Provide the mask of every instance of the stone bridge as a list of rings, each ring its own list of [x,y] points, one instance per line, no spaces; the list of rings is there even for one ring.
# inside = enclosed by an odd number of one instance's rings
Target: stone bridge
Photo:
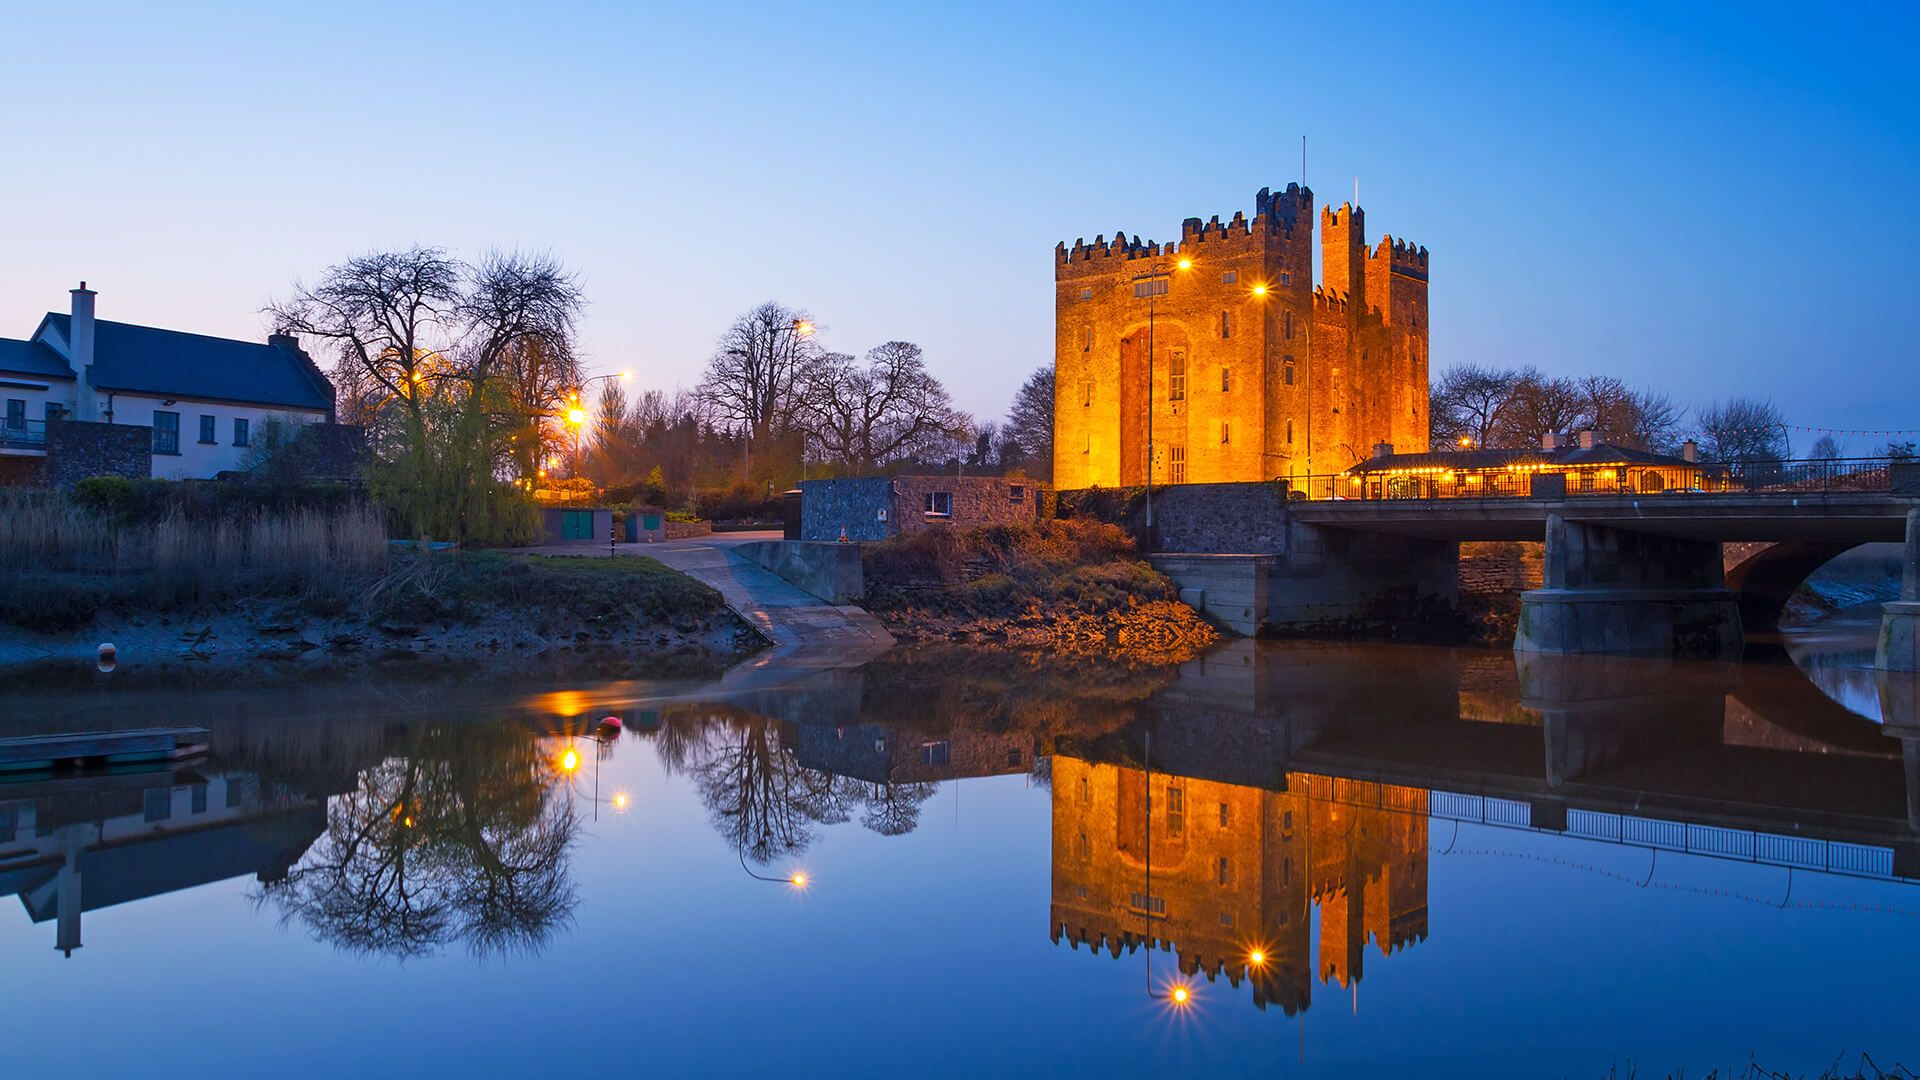
[[[1552,653],[1620,653],[1707,657],[1738,656],[1746,629],[1772,629],[1788,596],[1823,562],[1861,543],[1906,541],[1906,579],[1901,601],[1887,604],[1880,651],[1882,667],[1914,671],[1920,610],[1920,496],[1884,493],[1607,495],[1557,499],[1524,498],[1286,501],[1278,485],[1187,485],[1156,493],[1155,563],[1213,616],[1241,633],[1385,629],[1457,600],[1459,544],[1476,541],[1545,542],[1543,587],[1523,592],[1516,651]],[[1729,568],[1722,546],[1731,543],[1767,543]]]

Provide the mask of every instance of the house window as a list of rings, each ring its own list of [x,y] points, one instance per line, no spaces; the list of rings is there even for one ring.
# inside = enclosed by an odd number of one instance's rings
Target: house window
[[[1022,752],[1018,749],[1010,749],[1006,755],[1006,763],[1008,767],[1019,767],[1022,763]]]
[[[1219,327],[1220,337],[1224,339],[1232,337],[1232,312],[1224,310],[1220,312]]]
[[[1079,300],[1086,301],[1091,299],[1093,290],[1089,287],[1082,287],[1079,292]]]
[[[927,765],[945,765],[949,763],[950,757],[950,744],[947,740],[923,743],[922,750],[922,764]]]
[[[1094,383],[1091,379],[1083,382],[1082,388],[1083,406],[1088,407],[1092,406],[1094,395]]]
[[[925,507],[925,516],[932,518],[952,518],[952,494],[948,492],[930,492],[926,494]]]
[[[1291,386],[1295,384],[1295,374],[1294,359],[1291,355],[1284,358],[1283,371],[1283,381],[1285,385]]]
[[[26,425],[26,407],[27,403],[25,399],[8,399],[6,405],[6,428],[13,430],[23,430]]]
[[[202,814],[208,811],[208,784],[202,783],[191,787],[190,791],[191,795],[190,812],[194,814]]]
[[[172,815],[172,806],[171,789],[166,787],[147,789],[143,794],[143,813],[144,821],[150,823],[169,819]]]
[[[180,453],[179,434],[180,414],[176,412],[155,410],[153,414],[153,452],[160,454],[176,454]]]
[[[44,412],[45,421],[53,421],[62,419],[66,414],[66,408],[59,403],[50,401],[45,403]]]
[[[1237,271],[1228,270],[1223,272],[1221,278],[1222,284],[1233,284],[1237,283]]]
[[[1217,859],[1216,872],[1216,881],[1219,886],[1229,886],[1233,884],[1234,877],[1232,864],[1230,859],[1226,857],[1221,857]]]
[[[235,418],[233,424],[233,445],[237,447],[247,447],[250,443],[250,420],[243,418]]]
[[[1010,502],[1019,503],[1025,501],[1026,490],[1024,485],[1010,485],[1009,490],[1009,496]]]
[[[1138,279],[1134,281],[1134,297],[1139,298],[1146,298],[1167,295],[1169,283],[1165,276]]]
[[[1186,476],[1186,448],[1182,446],[1173,446],[1169,448],[1170,483],[1184,483]]]
[[[1220,388],[1222,393],[1230,392],[1232,388],[1231,375],[1231,368],[1222,366],[1221,371]]]
[[[209,415],[200,415],[199,420],[199,442],[203,444],[211,444],[216,442],[216,417]]]
[[[1184,827],[1184,792],[1182,788],[1170,786],[1167,789],[1167,822],[1169,834],[1180,835]]]
[[[1220,441],[1222,445],[1227,445],[1231,443],[1230,430],[1230,423],[1226,421],[1222,421],[1220,427]]]
[[[1169,401],[1183,401],[1186,395],[1187,363],[1184,350],[1175,350],[1169,365]]]

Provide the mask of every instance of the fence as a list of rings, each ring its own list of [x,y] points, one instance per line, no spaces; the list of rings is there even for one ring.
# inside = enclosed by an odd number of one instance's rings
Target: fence
[[[1294,497],[1315,500],[1425,500],[1657,496],[1665,498],[1770,495],[1790,496],[1845,493],[1888,493],[1920,495],[1920,458],[1838,458],[1661,465],[1623,463],[1582,466],[1515,464],[1499,467],[1462,468],[1440,465],[1310,476],[1292,481]]]
[[[37,450],[44,449],[46,442],[46,422],[42,420],[31,420],[15,417],[7,417],[0,425],[0,448]]]

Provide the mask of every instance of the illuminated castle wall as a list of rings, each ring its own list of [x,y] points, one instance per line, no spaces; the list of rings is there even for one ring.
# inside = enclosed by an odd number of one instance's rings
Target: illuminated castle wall
[[[1292,183],[1283,193],[1258,192],[1252,219],[1237,211],[1230,221],[1186,219],[1178,244],[1159,244],[1123,234],[1056,246],[1055,485],[1063,489],[1142,484],[1151,470],[1154,483],[1253,481],[1338,472],[1372,456],[1375,443],[1391,442],[1400,453],[1428,449],[1428,251],[1390,236],[1369,247],[1361,209],[1348,205],[1320,211],[1322,284],[1313,285],[1313,193]],[[1147,462],[1148,409],[1152,409],[1153,461]],[[1154,308],[1149,349],[1149,296]]]
[[[1289,774],[1284,792],[1055,756],[1052,760],[1052,891],[1049,935],[1121,956],[1143,944],[1167,947],[1181,973],[1250,982],[1255,1004],[1277,1003],[1290,1015],[1307,1007],[1314,980],[1344,987],[1359,979],[1368,943],[1387,955],[1427,937],[1427,794],[1424,790]],[[1309,921],[1318,905],[1320,956],[1312,957]],[[1253,968],[1247,958],[1258,947],[1266,963]],[[1151,839],[1152,888],[1147,887],[1148,835]],[[1146,813],[1149,786],[1154,800],[1151,822]]]

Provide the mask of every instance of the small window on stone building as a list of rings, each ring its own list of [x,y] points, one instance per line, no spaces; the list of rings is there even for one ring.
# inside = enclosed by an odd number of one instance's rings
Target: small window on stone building
[[[1368,359],[1369,354],[1367,349],[1363,348],[1361,351],[1361,357],[1360,357],[1363,361]]]
[[[1087,434],[1083,446],[1083,454],[1091,454],[1091,436]]]
[[[1169,280],[1164,276],[1137,279],[1134,283],[1134,297],[1143,298],[1162,296],[1167,294],[1169,290]]]
[[[1293,323],[1291,311],[1287,311],[1283,313],[1283,319],[1284,335],[1286,339],[1291,339],[1293,335]]]
[[[950,745],[948,741],[923,742],[922,751],[922,760],[924,765],[944,765],[949,763],[950,757]]]
[[[1022,763],[1022,752],[1018,749],[1010,749],[1006,755],[1006,763],[1008,767],[1019,767]]]
[[[1171,446],[1169,450],[1170,483],[1184,483],[1186,479],[1186,448],[1182,446]]]
[[[1291,386],[1295,384],[1295,370],[1294,359],[1291,355],[1284,358],[1283,371],[1283,381],[1285,385]]]
[[[1077,845],[1077,850],[1080,857],[1084,859],[1090,857],[1091,851],[1091,847],[1089,839],[1085,832],[1078,834]]]
[[[1090,326],[1085,328],[1083,335],[1083,352],[1091,352],[1094,341],[1094,328]]]
[[[1184,350],[1174,350],[1169,366],[1169,387],[1168,396],[1170,401],[1180,401],[1186,398],[1187,362]]]
[[[1218,807],[1219,817],[1219,825],[1223,828],[1228,827],[1230,820],[1230,815],[1229,804],[1225,802],[1221,802]]]
[[[1082,287],[1079,293],[1079,300],[1086,301],[1091,299],[1093,290],[1089,287]]]
[[[1220,337],[1224,339],[1232,337],[1232,312],[1224,310],[1220,312]]]
[[[1233,284],[1237,283],[1237,271],[1228,270],[1223,272],[1221,278],[1222,284]]]
[[[212,444],[217,441],[216,430],[216,417],[211,415],[200,415],[199,420],[199,442],[203,444]]]
[[[1094,383],[1091,379],[1083,382],[1082,389],[1083,407],[1089,407],[1092,405],[1094,396]]]
[[[1226,857],[1221,857],[1217,860],[1216,871],[1217,884],[1223,886],[1231,886],[1234,881],[1233,867],[1230,859]]]
[[[1091,803],[1090,783],[1088,778],[1084,776],[1080,778],[1079,791],[1080,802],[1084,804]]]
[[[1232,387],[1230,367],[1221,367],[1221,373],[1220,388],[1223,393],[1231,392]]]
[[[1282,273],[1280,276],[1280,284],[1285,285],[1290,285],[1290,273]]]
[[[932,518],[952,518],[952,492],[927,492],[925,503],[925,516]]]
[[[1235,925],[1235,917],[1233,913],[1221,913],[1219,917],[1221,926],[1230,928]]]
[[[1025,501],[1026,493],[1025,485],[1009,485],[1009,496],[1010,502],[1019,503]]]
[[[1084,900],[1088,898],[1088,890],[1085,885],[1076,886],[1076,890],[1075,894],[1077,899]]]
[[[1231,441],[1230,423],[1226,421],[1222,421],[1220,427],[1220,441],[1222,445],[1228,445]]]
[[[1286,435],[1285,442],[1290,445],[1294,442],[1294,424],[1292,419],[1287,419],[1285,429]]]
[[[1184,824],[1184,789],[1170,785],[1166,790],[1167,806],[1167,825],[1169,833],[1177,835],[1183,832]]]

